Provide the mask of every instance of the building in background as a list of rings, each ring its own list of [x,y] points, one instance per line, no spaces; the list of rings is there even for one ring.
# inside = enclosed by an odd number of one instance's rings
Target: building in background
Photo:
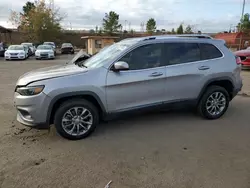
[[[246,48],[246,44],[249,43],[250,39],[250,35],[246,33],[240,32],[236,32],[238,33],[219,33],[214,36],[215,39],[222,39],[226,41],[227,46],[233,50],[239,50],[244,49]]]
[[[84,40],[87,52],[89,54],[93,55],[99,52],[103,47],[108,46],[114,43],[115,43],[116,40],[120,38],[119,37],[105,36],[85,36],[80,38],[83,40]]]
[[[11,36],[12,30],[6,28],[2,26],[0,26],[0,42],[11,42]]]

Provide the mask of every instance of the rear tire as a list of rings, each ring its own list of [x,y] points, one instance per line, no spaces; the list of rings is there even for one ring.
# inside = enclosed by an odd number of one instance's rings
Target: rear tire
[[[56,111],[54,121],[55,127],[58,133],[63,137],[70,140],[79,140],[85,138],[91,134],[95,129],[99,122],[99,114],[97,109],[93,104],[86,100],[82,99],[77,99],[79,100],[70,100],[63,103]],[[84,113],[82,112],[86,110]]]
[[[222,87],[214,85],[210,86],[209,86],[204,93],[198,105],[198,111],[201,116],[207,119],[217,119],[219,118],[227,111],[230,99],[230,97],[226,89]]]

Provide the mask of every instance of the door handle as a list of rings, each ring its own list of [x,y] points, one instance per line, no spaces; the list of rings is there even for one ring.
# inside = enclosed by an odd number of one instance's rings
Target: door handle
[[[206,66],[201,66],[197,69],[202,70],[207,70],[211,68],[207,66]]]
[[[161,72],[155,72],[150,75],[148,76],[153,77],[157,77],[163,75],[163,73]]]

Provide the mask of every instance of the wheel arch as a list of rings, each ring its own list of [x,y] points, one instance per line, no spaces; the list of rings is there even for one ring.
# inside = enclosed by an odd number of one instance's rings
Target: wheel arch
[[[92,103],[97,107],[100,114],[100,117],[102,117],[106,114],[106,110],[104,105],[100,98],[96,93],[89,91],[86,91],[82,92],[72,92],[60,94],[53,98],[49,105],[47,114],[47,118],[46,121],[49,125],[53,123],[55,113],[58,108],[64,102],[68,100],[77,99],[83,99],[87,100]]]
[[[220,77],[211,79],[207,81],[201,90],[198,96],[197,104],[198,104],[201,98],[206,90],[209,86],[214,85],[220,86],[224,88],[228,91],[230,97],[230,101],[232,99],[232,95],[234,88],[233,80],[229,77],[225,76],[227,77]]]

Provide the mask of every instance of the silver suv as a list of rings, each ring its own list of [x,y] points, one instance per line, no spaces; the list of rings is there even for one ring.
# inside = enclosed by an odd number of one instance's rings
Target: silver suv
[[[45,125],[54,124],[59,134],[66,138],[74,140],[84,138],[94,131],[100,120],[106,119],[112,115],[124,112],[138,111],[144,109],[180,104],[196,107],[198,111],[205,119],[216,119],[222,116],[227,110],[229,103],[242,88],[242,80],[240,76],[241,68],[237,58],[225,45],[224,41],[198,37],[160,36],[126,39],[112,45],[87,60],[80,63],[73,63],[84,53],[80,51],[72,61],[63,65],[45,68],[27,73],[19,78],[15,90],[15,105],[17,109],[17,120],[24,125],[38,128]]]

